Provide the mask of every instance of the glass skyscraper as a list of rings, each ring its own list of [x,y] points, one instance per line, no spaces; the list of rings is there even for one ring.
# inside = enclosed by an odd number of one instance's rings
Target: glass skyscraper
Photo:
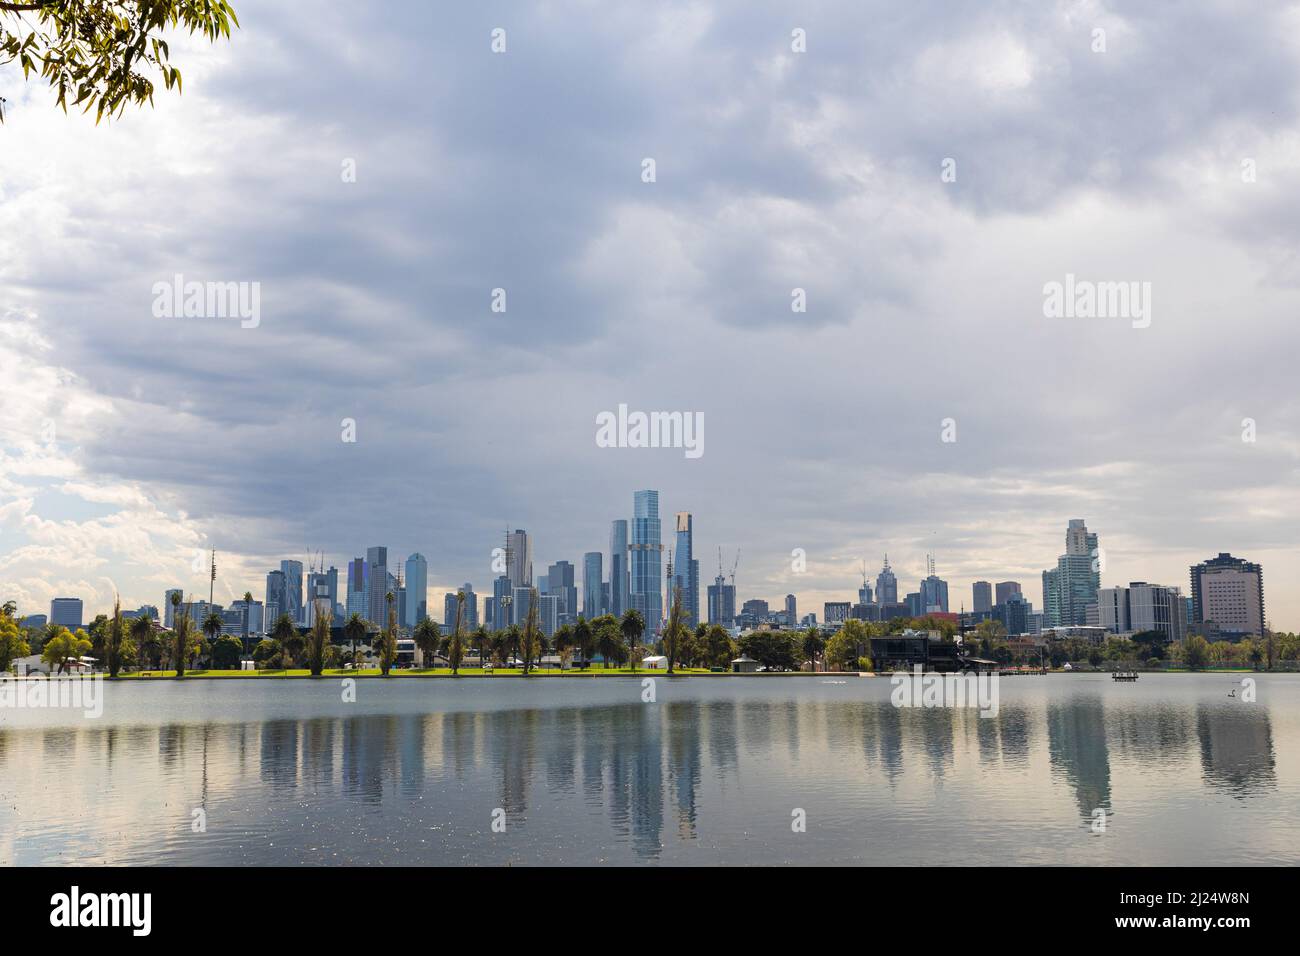
[[[295,624],[304,623],[303,594],[303,563],[295,560],[281,560],[280,568],[284,578],[283,585],[283,603],[280,609],[280,613],[287,613]]]
[[[387,609],[386,596],[389,585],[389,575],[387,565],[387,548],[382,546],[367,548],[366,604],[367,608],[366,619],[382,628],[387,626]]]
[[[673,562],[673,586],[680,589],[685,624],[692,629],[701,621],[699,599],[699,562],[693,556],[693,518],[690,512],[678,512],[675,517],[676,535]],[[665,600],[672,602],[671,592]]]
[[[406,559],[404,583],[407,594],[403,623],[408,627],[413,628],[428,616],[427,611],[427,562],[423,555],[417,552],[412,554]]]
[[[659,515],[659,496],[656,490],[642,490],[634,493],[634,513],[631,530],[629,570],[630,582],[629,605],[643,616],[647,636],[658,636],[662,630],[663,612],[663,587],[661,525]]]
[[[1088,606],[1097,604],[1100,585],[1100,556],[1097,534],[1089,532],[1083,519],[1069,519],[1066,537],[1066,553],[1059,556],[1056,569],[1043,571],[1044,622],[1047,627],[1082,625],[1088,624]]]
[[[895,604],[898,600],[897,582],[896,577],[890,567],[886,553],[882,569],[876,578],[876,602],[880,605]]]
[[[346,613],[348,617],[355,613],[366,619],[368,615],[368,610],[366,602],[366,588],[367,572],[365,559],[357,557],[349,561],[347,568],[347,588],[345,606]]]
[[[628,572],[629,530],[628,521],[624,519],[613,520],[611,527],[610,545],[609,613],[621,617],[629,608],[629,583]]]
[[[583,594],[582,613],[585,618],[590,620],[604,613],[603,586],[603,556],[601,552],[586,552],[583,558]]]

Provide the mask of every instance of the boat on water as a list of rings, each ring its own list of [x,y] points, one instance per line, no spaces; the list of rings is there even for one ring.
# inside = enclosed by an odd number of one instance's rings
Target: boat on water
[[[1112,680],[1117,681],[1130,682],[1138,680],[1139,675],[1136,671],[1121,672],[1117,671],[1112,673]]]

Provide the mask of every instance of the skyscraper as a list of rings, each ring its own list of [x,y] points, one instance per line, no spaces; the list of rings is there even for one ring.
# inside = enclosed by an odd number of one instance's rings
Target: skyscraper
[[[932,573],[921,581],[919,593],[920,597],[920,607],[923,614],[937,611],[945,613],[949,611],[948,600],[948,583]]]
[[[50,624],[62,626],[74,632],[82,627],[83,613],[83,601],[78,598],[56,598],[52,600],[49,620]]]
[[[699,561],[693,557],[693,518],[690,512],[678,512],[675,517],[676,525],[676,536],[673,563],[673,586],[680,589],[683,613],[683,620],[687,627],[693,628],[701,621],[699,601]]]
[[[387,549],[384,545],[367,548],[366,564],[367,568],[366,619],[381,627],[387,627],[387,610],[386,595],[389,588],[389,574],[387,564]]]
[[[328,615],[333,615],[338,594],[338,569],[331,566],[328,570],[314,571],[308,573],[306,600],[304,607],[303,623],[311,627],[314,623],[319,609],[323,609]]]
[[[872,603],[872,589],[866,578],[865,563],[864,561],[863,574],[863,581],[861,586],[858,591],[858,603],[862,605],[868,605]]]
[[[726,578],[720,569],[714,580],[714,584],[707,587],[708,613],[709,623],[721,625],[728,628],[734,625],[736,616],[735,593],[734,585],[726,584]]]
[[[630,607],[643,615],[646,635],[656,637],[661,633],[663,617],[663,586],[661,526],[660,522],[658,492],[654,490],[642,490],[634,493],[634,511],[630,549]]]
[[[273,630],[281,615],[286,613],[285,576],[282,570],[273,570],[267,573],[264,605],[268,632]],[[169,608],[170,608],[170,591],[169,593]],[[173,613],[169,609],[169,616]]]
[[[586,619],[590,620],[604,613],[603,600],[603,556],[601,552],[586,552],[583,558],[583,591],[582,614]]]
[[[549,566],[545,593],[555,596],[558,600],[557,611],[561,623],[576,620],[579,610],[574,566],[569,561],[561,560]]]
[[[284,577],[283,590],[283,598],[284,602],[281,606],[281,614],[287,613],[295,624],[304,624],[303,591],[303,563],[295,560],[281,560],[280,569]]]
[[[993,604],[992,585],[986,581],[976,581],[973,585],[973,611],[977,613],[986,612],[991,612]]]
[[[505,630],[513,621],[513,597],[511,581],[507,575],[500,575],[495,580],[493,586],[493,618],[489,625],[493,631]]]
[[[367,572],[365,559],[358,557],[348,561],[347,588],[345,606],[347,615],[358,614],[364,619],[368,619],[368,609],[366,601],[366,586]]]
[[[610,554],[609,613],[620,618],[629,607],[629,583],[628,564],[629,542],[629,526],[626,518],[612,521],[610,539]]]
[[[1137,633],[1148,631],[1161,631],[1166,642],[1181,641],[1186,635],[1185,604],[1180,589],[1132,581],[1128,587],[1101,588],[1098,595],[1099,625],[1116,634]]]
[[[427,562],[423,555],[417,552],[410,555],[405,561],[404,582],[407,594],[404,623],[410,628],[414,628],[419,622],[427,617]]]
[[[1000,582],[995,585],[995,604],[1005,604],[1015,594],[1022,594],[1021,586],[1019,582],[1009,581],[1004,582]]]
[[[1216,558],[1210,559],[1190,568],[1193,613],[1195,624],[1202,625],[1213,623],[1224,637],[1235,639],[1247,636],[1263,636],[1266,624],[1262,580],[1262,566],[1221,552]]]
[[[786,626],[792,628],[798,626],[797,607],[797,602],[794,594],[787,594],[785,602]]]
[[[876,580],[876,602],[881,605],[893,604],[897,603],[898,597],[897,583],[896,578],[890,567],[887,554],[885,554],[883,566]]]
[[[479,625],[479,599],[470,582],[465,582],[461,589],[465,596],[464,605],[464,624],[467,630],[477,629]]]
[[[1070,519],[1066,535],[1066,553],[1059,556],[1056,569],[1043,572],[1044,615],[1047,627],[1087,625],[1089,606],[1096,605],[1100,582],[1100,554],[1097,535],[1089,532],[1083,519]]]
[[[533,559],[531,539],[525,530],[517,529],[513,532],[507,534],[507,574],[514,587],[531,587],[533,583]]]

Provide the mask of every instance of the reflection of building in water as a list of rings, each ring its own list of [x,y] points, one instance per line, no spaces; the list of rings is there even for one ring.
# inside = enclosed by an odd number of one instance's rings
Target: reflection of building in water
[[[299,721],[290,719],[265,721],[262,728],[261,753],[261,779],[275,788],[296,788],[298,781],[298,753]]]
[[[737,703],[733,700],[714,700],[702,704],[704,718],[707,726],[709,756],[715,774],[737,776],[738,770],[739,716]]]
[[[667,703],[663,705],[667,731],[667,752],[668,770],[673,782],[678,820],[678,836],[683,839],[694,839],[697,812],[696,797],[701,775],[701,755],[699,727],[700,711],[698,701]]]
[[[659,721],[648,719],[639,722],[640,738],[636,745],[631,780],[631,820],[634,851],[642,858],[657,858],[662,850],[663,808],[663,778]],[[647,707],[638,708],[644,712]]]
[[[855,723],[860,723],[859,731],[864,755],[868,763],[877,762],[891,783],[903,775],[903,736],[901,710],[884,701],[876,704],[866,703],[850,712],[849,716],[855,719]]]
[[[1227,705],[1199,705],[1197,709],[1197,733],[1200,743],[1203,776],[1207,784],[1224,789],[1241,798],[1262,790],[1275,787],[1275,759],[1268,711],[1262,706],[1240,702]]]
[[[382,802],[385,777],[392,765],[394,741],[391,731],[393,720],[391,716],[368,715],[345,719],[342,728],[342,777],[344,793],[359,796],[364,803],[375,806]]]
[[[1110,776],[1103,703],[1100,697],[1080,697],[1066,704],[1049,703],[1047,713],[1050,763],[1054,774],[1063,774],[1075,791],[1077,803],[1083,817],[1090,820],[1095,809],[1111,807]]]

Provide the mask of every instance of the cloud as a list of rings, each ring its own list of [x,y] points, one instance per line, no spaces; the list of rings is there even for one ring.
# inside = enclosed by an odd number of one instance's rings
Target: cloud
[[[217,547],[230,588],[260,593],[264,568],[317,547],[337,566],[375,543],[430,557],[431,591],[470,579],[486,592],[491,551],[506,523],[535,531],[539,564],[606,546],[609,520],[629,515],[634,488],[660,487],[665,511],[693,510],[705,577],[718,544],[742,547],[741,596],[799,595],[805,611],[856,588],[859,563],[888,551],[908,589],[933,548],[957,595],[972,579],[1020,578],[1037,605],[1036,573],[1055,562],[1067,518],[1083,516],[1102,534],[1114,576],[1186,585],[1187,564],[1224,549],[1264,561],[1274,623],[1300,628],[1300,597],[1279,583],[1295,575],[1297,402],[1290,387],[1297,285],[1297,50],[1292,10],[1156,4],[1119,12],[1102,3],[857,5],[667,4],[649,10],[576,3],[431,8],[411,3],[380,20],[322,0],[307,8],[250,3],[230,44],[178,47],[186,91],[103,127],[53,110],[42,93],[13,96],[0,170],[0,308],[28,317],[7,323],[4,353],[44,356],[4,367],[8,432],[0,484],[32,547],[78,547],[88,570],[137,579],[150,604],[187,572],[194,548]],[[705,457],[594,447],[594,416],[618,406],[703,411],[709,424]],[[1044,319],[1041,286],[1065,276],[1153,283],[1153,326]],[[260,282],[263,320],[255,330],[221,319],[153,319],[150,287],[178,273],[191,280]],[[169,557],[133,572],[114,545],[130,528]],[[117,516],[39,517],[51,487]],[[57,423],[57,455],[33,437],[43,414]],[[810,574],[789,575],[791,548],[808,551]],[[507,29],[508,53],[491,54],[489,31]],[[1260,423],[1255,445],[1239,441],[1245,416]],[[791,28],[807,30],[808,53],[790,50]],[[945,417],[957,419],[958,442],[938,440]],[[1258,181],[1242,183],[1242,158],[1257,159]],[[504,315],[488,308],[496,287],[509,295]],[[808,312],[790,310],[794,287],[807,291]],[[643,158],[656,159],[657,182],[641,182]],[[357,442],[342,442],[342,419],[356,420]],[[943,159],[956,160],[956,182],[940,181]],[[1106,29],[1106,53],[1092,52],[1093,29]]]

